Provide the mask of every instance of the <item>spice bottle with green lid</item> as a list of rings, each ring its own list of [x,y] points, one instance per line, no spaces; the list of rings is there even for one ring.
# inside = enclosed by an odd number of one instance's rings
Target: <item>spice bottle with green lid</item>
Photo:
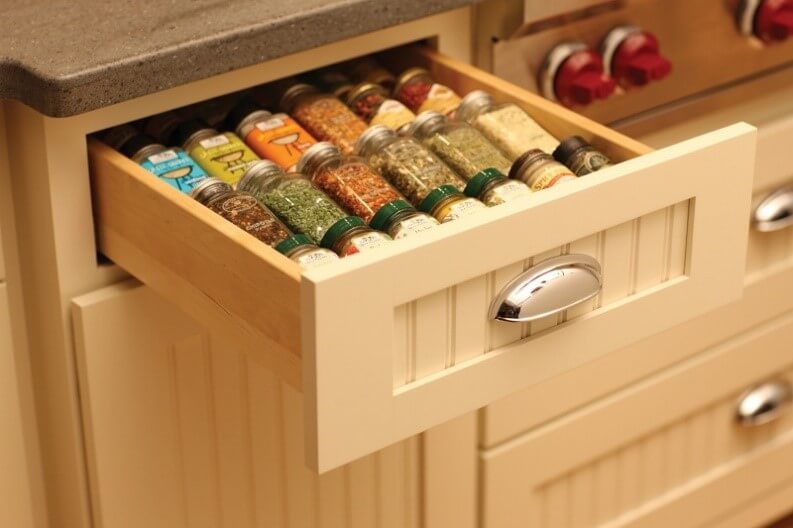
[[[522,181],[535,192],[563,183],[574,181],[578,178],[564,165],[555,160],[552,156],[539,149],[531,149],[523,154],[515,161],[509,174],[510,178]]]
[[[386,232],[393,239],[400,239],[418,233],[426,231],[440,224],[435,218],[423,212],[417,211],[414,207],[404,200],[400,200],[390,203],[382,207],[373,218],[369,225],[376,230]]]
[[[506,175],[510,170],[511,162],[491,143],[477,130],[464,122],[451,122],[444,116],[435,112],[429,111],[420,114],[408,129],[410,133],[421,141],[466,181],[470,180],[484,169],[493,168]]]
[[[430,110],[452,117],[461,100],[458,94],[448,87],[435,82],[429,72],[422,68],[412,68],[405,71],[397,78],[394,89],[394,97],[403,103],[414,112],[419,113]]]
[[[475,198],[467,197],[453,186],[449,185],[444,185],[429,193],[418,209],[431,215],[441,223],[449,222],[461,218],[473,215],[482,210],[488,208],[484,204]]]
[[[207,174],[233,185],[238,181],[250,163],[260,159],[237,135],[231,132],[220,133],[199,120],[191,119],[180,124],[177,129],[176,136],[184,149],[204,170]]]
[[[177,147],[166,147],[158,143],[152,138],[143,134],[138,134],[125,142],[121,150],[124,154],[169,185],[182,192],[189,194],[197,184],[207,177],[203,169],[183,150]]]
[[[611,160],[579,136],[572,136],[562,141],[559,145],[553,152],[553,156],[556,160],[570,168],[577,176],[583,176],[599,170],[612,164]]]
[[[461,191],[465,188],[466,182],[461,178],[438,157],[414,137],[397,135],[394,131],[381,125],[376,125],[369,128],[359,139],[356,145],[356,153],[363,158],[403,194],[409,202],[418,207],[431,191],[443,185],[452,185]]]
[[[508,178],[498,171],[494,169],[484,169],[467,183],[464,193],[468,196],[476,198],[489,207],[508,202],[523,197],[528,196],[533,193],[524,182]]]
[[[467,122],[482,133],[489,140],[504,152],[510,160],[514,160],[526,151],[532,148],[539,148],[550,155],[559,144],[559,141],[540,125],[524,110],[514,103],[507,103],[497,104],[489,93],[479,90],[475,90],[467,94],[462,100],[455,114],[455,119]]]
[[[281,97],[280,106],[282,110],[290,115],[295,119],[315,138],[321,141],[328,141],[334,144],[345,154],[351,154],[358,138],[367,128],[366,123],[362,120],[340,100],[333,95],[321,92],[314,86],[302,83],[298,83],[287,89]]]
[[[289,116],[284,113],[273,114],[250,101],[242,101],[227,115],[226,124],[253,150],[262,158],[272,160],[286,170],[294,170],[299,159],[304,151],[317,142],[314,138]]]
[[[274,161],[262,160],[251,165],[238,183],[238,189],[253,195],[268,207],[293,231],[307,235],[317,244],[321,242],[329,229],[335,224],[348,218],[348,214],[339,207],[336,203],[309,180],[299,173],[285,173]]]
[[[329,249],[318,247],[306,234],[294,234],[275,246],[275,249],[300,265],[302,269],[308,269],[317,267],[339,259],[338,255]]]
[[[368,223],[382,207],[395,201],[404,199],[392,185],[360,157],[343,155],[332,143],[320,142],[307,150],[298,163],[297,170],[308,178],[323,191],[332,198],[349,213],[359,217]]]
[[[359,117],[371,125],[383,125],[394,130],[398,130],[407,125],[415,119],[415,114],[402,103],[388,97],[388,93],[382,86],[371,83],[363,83],[351,90],[347,97],[347,104]]]
[[[343,258],[357,253],[366,252],[384,246],[390,242],[391,238],[386,234],[368,227],[359,217],[350,216],[330,228],[322,241],[322,246],[330,249]]]

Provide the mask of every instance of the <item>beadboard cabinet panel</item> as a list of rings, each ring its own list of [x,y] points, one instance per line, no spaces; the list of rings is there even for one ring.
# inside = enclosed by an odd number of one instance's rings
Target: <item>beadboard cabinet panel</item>
[[[420,519],[419,439],[410,438],[319,477],[305,466],[303,455],[303,404],[301,394],[231,345],[201,327],[147,288],[130,281],[77,298],[73,310],[94,519],[98,528],[150,527],[183,528],[298,528],[328,527],[347,528],[418,528]]]
[[[737,402],[747,390],[769,381],[793,384],[793,362],[788,351],[793,338],[793,314],[789,313],[652,377],[481,454],[484,526],[503,528],[531,526],[559,528],[601,526],[697,526],[713,520],[733,506],[793,477],[793,410],[786,406],[778,418],[764,425],[747,426],[736,423]]]

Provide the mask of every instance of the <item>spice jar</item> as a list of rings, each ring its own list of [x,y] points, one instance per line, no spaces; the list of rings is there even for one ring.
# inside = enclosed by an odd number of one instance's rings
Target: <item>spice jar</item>
[[[336,224],[329,230],[322,242],[323,247],[331,248],[336,254],[342,257],[350,256],[357,253],[369,251],[383,246],[392,240],[385,234],[367,227],[365,223],[360,218],[352,216],[347,218],[343,221]]]
[[[506,175],[510,169],[511,163],[503,154],[478,131],[466,123],[456,122],[450,122],[446,117],[435,112],[430,111],[420,114],[410,126],[409,131],[422,142],[456,172],[460,176],[467,181],[474,177],[481,171],[488,168],[493,168]]]
[[[142,131],[159,143],[169,145],[173,143],[173,137],[178,127],[185,119],[174,111],[168,111],[151,117],[146,120]]]
[[[366,129],[366,124],[341,101],[332,95],[319,92],[316,87],[306,84],[295,84],[283,94],[280,104],[282,110],[294,117],[313,137],[321,141],[328,141],[334,144],[345,154],[352,154],[355,142]]]
[[[133,126],[129,124],[124,124],[103,131],[97,135],[101,140],[101,141],[115,150],[120,151],[124,144],[134,137],[139,134],[138,130]]]
[[[444,223],[475,214],[479,211],[486,209],[485,205],[477,199],[467,197],[453,186],[449,185],[443,185],[429,193],[418,209],[431,215],[440,222]]]
[[[386,232],[392,238],[396,240],[402,238],[425,231],[439,224],[435,218],[417,210],[407,202],[403,200],[398,200],[382,207],[375,215],[370,223],[371,227],[380,231]]]
[[[431,191],[443,185],[452,185],[462,192],[467,183],[418,140],[410,136],[399,136],[392,130],[380,125],[376,125],[369,128],[359,139],[356,145],[356,153],[365,159],[407,198],[409,202],[418,207]]]
[[[238,188],[253,195],[273,211],[293,231],[307,235],[316,243],[320,243],[327,232],[333,225],[346,219],[348,215],[335,202],[300,173],[286,173],[276,164],[268,160],[262,160],[251,165],[238,183]]]
[[[506,154],[509,159],[514,160],[527,150],[531,148],[539,148],[550,155],[559,144],[559,141],[533,119],[521,108],[513,103],[496,104],[490,94],[481,90],[476,90],[467,94],[462,100],[455,114],[455,118],[469,123]]]
[[[320,91],[332,94],[336,97],[343,100],[356,84],[346,75],[334,67],[326,67],[313,71],[306,76],[309,83],[317,87]]]
[[[452,117],[460,102],[460,97],[452,90],[446,86],[435,82],[429,72],[422,68],[412,68],[405,71],[397,78],[394,90],[394,96],[414,112],[419,113],[430,110]]]
[[[553,157],[558,161],[569,167],[577,176],[583,176],[599,170],[612,164],[611,160],[579,136],[571,136],[560,143],[553,153]]]
[[[124,154],[166,183],[180,191],[189,194],[198,183],[208,177],[202,169],[185,151],[177,147],[169,148],[157,143],[150,137],[139,133],[126,142],[120,151]]]
[[[352,77],[358,82],[367,82],[377,84],[383,87],[390,93],[395,85],[395,78],[392,73],[370,57],[365,57],[354,61],[349,68]]]
[[[288,238],[291,234],[284,224],[277,218],[275,214],[257,200],[253,195],[240,191],[236,191],[227,183],[215,178],[205,178],[191,191],[191,197],[271,247],[274,247]]]
[[[232,110],[227,119],[228,126],[232,129],[261,157],[272,160],[285,170],[293,170],[303,152],[317,141],[295,121],[285,113],[279,113],[274,115],[251,102],[243,102]]]
[[[469,181],[464,191],[465,195],[476,198],[489,207],[508,202],[531,194],[531,191],[527,185],[521,181],[509,179],[497,170],[493,169],[485,169],[479,173]]]
[[[237,135],[231,132],[220,133],[199,120],[193,119],[180,124],[176,132],[178,140],[189,154],[204,170],[207,174],[233,185],[238,181],[250,163],[260,159]]]
[[[349,92],[347,99],[348,106],[362,119],[371,125],[383,125],[394,130],[399,130],[415,119],[416,115],[400,102],[389,98],[386,90],[380,85],[369,83],[359,85]]]
[[[339,204],[348,212],[361,218],[368,224],[380,208],[387,204],[403,198],[388,182],[361,158],[353,156],[343,156],[335,146],[327,142],[321,142],[308,149],[298,163],[298,171],[308,177],[322,190]]]
[[[531,149],[523,154],[515,161],[509,174],[509,178],[520,180],[530,187],[532,191],[538,191],[562,183],[573,181],[577,178],[567,167],[557,161],[550,155],[539,149]]]
[[[308,269],[316,267],[338,260],[338,255],[329,249],[321,248],[314,244],[308,236],[304,234],[294,234],[277,245],[275,249],[300,265],[302,269]]]

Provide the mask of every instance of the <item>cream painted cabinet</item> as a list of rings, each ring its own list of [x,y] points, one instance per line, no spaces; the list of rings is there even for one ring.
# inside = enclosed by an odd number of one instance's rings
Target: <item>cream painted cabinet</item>
[[[303,455],[303,406],[300,394],[233,346],[198,325],[147,288],[134,283],[122,283],[75,299],[73,309],[78,361],[95,528],[191,528],[227,526],[237,528],[312,528],[316,526],[346,528],[418,528],[420,524],[420,454],[418,438],[409,439],[320,476],[305,467]]]

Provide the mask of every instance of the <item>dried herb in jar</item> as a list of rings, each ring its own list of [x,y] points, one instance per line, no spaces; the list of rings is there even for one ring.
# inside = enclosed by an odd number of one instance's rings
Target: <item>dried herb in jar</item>
[[[443,185],[451,185],[461,191],[465,189],[466,183],[442,161],[415,138],[408,136],[399,136],[394,131],[382,126],[371,126],[361,137],[356,145],[356,153],[364,158],[407,198],[409,202],[418,207],[430,192]]]
[[[298,173],[286,173],[272,161],[263,160],[252,165],[240,180],[238,186],[240,190],[250,193],[272,210],[293,231],[309,236],[318,245],[332,226],[349,216],[335,202],[306,178]]]
[[[493,168],[505,174],[509,172],[511,165],[510,161],[491,143],[479,132],[466,123],[450,122],[446,117],[434,112],[426,112],[419,115],[411,125],[410,132],[419,139],[459,175],[468,181],[484,169]]]
[[[467,122],[478,130],[503,152],[510,160],[514,160],[526,151],[532,148],[539,148],[550,155],[559,144],[559,141],[533,119],[521,108],[513,103],[496,104],[490,94],[480,90],[470,92],[464,97],[455,114],[456,119]]]
[[[305,84],[295,84],[283,94],[281,101],[281,108],[293,117],[315,138],[321,141],[328,141],[336,145],[343,154],[352,154],[357,138],[366,130],[367,125],[341,101],[332,95],[319,92],[315,87]]]
[[[539,191],[563,183],[574,181],[578,178],[565,166],[546,153],[538,149],[531,149],[519,157],[515,162],[509,174],[510,178],[522,181],[534,191]]]
[[[461,100],[459,96],[447,86],[434,82],[430,73],[422,68],[412,68],[404,72],[398,77],[394,90],[394,96],[414,112],[419,113],[431,110],[452,117]]]
[[[385,204],[404,199],[388,182],[361,158],[350,156],[343,156],[339,150],[330,143],[321,142],[307,150],[298,164],[298,171],[306,175],[321,189],[351,214],[358,216],[368,223]]]
[[[350,92],[347,98],[347,104],[358,116],[371,125],[383,125],[394,130],[399,130],[415,119],[415,114],[398,101],[389,98],[385,89],[378,85],[369,83],[365,83],[358,86]]]
[[[579,136],[571,136],[561,142],[557,148],[553,152],[553,157],[558,161],[566,165],[578,176],[583,176],[599,170],[612,164],[611,160]]]

